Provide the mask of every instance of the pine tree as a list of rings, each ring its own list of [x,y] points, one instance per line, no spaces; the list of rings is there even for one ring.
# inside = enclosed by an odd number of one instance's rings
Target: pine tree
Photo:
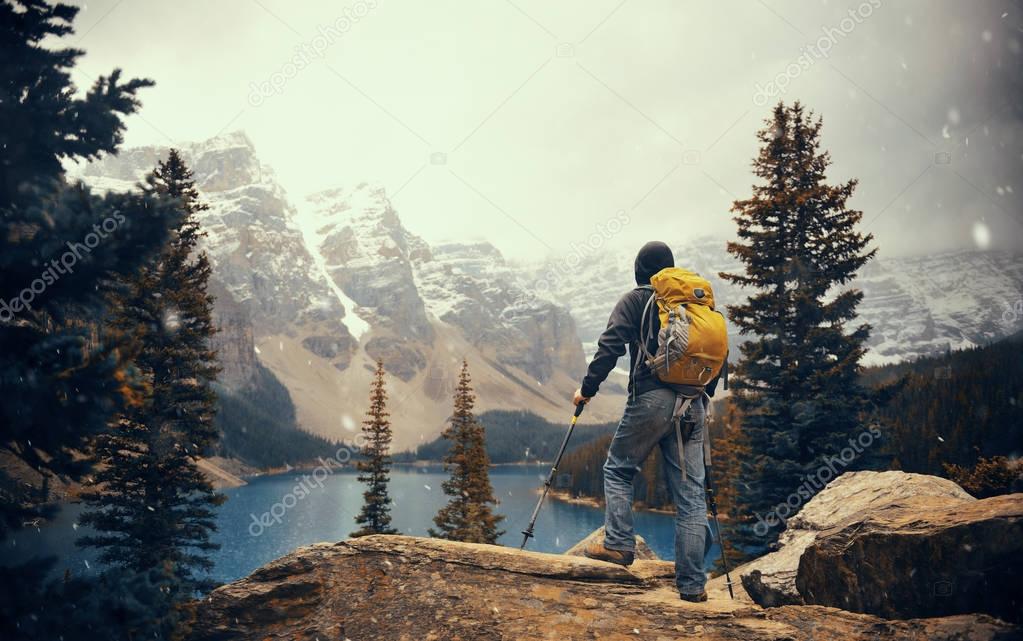
[[[741,345],[742,356],[733,388],[734,400],[742,418],[742,447],[749,455],[742,463],[734,513],[738,544],[761,549],[779,534],[778,527],[765,532],[755,525],[807,481],[830,457],[838,454],[863,430],[861,417],[868,399],[858,379],[870,325],[862,324],[847,333],[846,324],[854,320],[863,293],[847,286],[876,250],[865,251],[872,238],[855,230],[863,214],[846,207],[857,183],[854,179],[834,186],[825,183],[830,156],[820,148],[821,121],[797,102],[791,108],[779,103],[758,137],[762,146],[752,168],[763,183],[753,186],[753,197],[733,203],[740,242],[730,242],[727,249],[745,265],[745,274],[721,274],[722,278],[755,291],[744,304],[729,306],[729,318],[749,340]]]
[[[209,570],[213,564],[204,553],[220,547],[209,540],[215,528],[213,508],[223,501],[197,467],[195,459],[215,443],[217,433],[213,423],[216,399],[212,386],[218,371],[215,352],[208,345],[215,331],[212,319],[212,298],[206,291],[211,268],[206,254],[195,248],[202,234],[195,215],[207,208],[198,198],[191,173],[175,149],[148,177],[146,189],[159,198],[174,202],[187,214],[158,259],[123,281],[111,295],[111,307],[116,310],[107,325],[129,338],[133,347],[133,361],[146,378],[148,390],[143,401],[127,409],[108,433],[98,437],[94,455],[101,468],[95,475],[95,487],[82,495],[91,510],[84,513],[79,522],[93,527],[97,534],[79,539],[79,544],[101,548],[101,561],[138,572],[162,568],[173,581],[182,599],[212,584],[195,573]]]
[[[69,33],[79,8],[39,0],[0,1],[0,124],[0,288],[0,396],[18,401],[0,404],[0,445],[43,473],[67,474],[80,478],[88,466],[75,454],[126,405],[139,399],[140,381],[118,344],[98,335],[95,324],[104,307],[103,284],[105,276],[131,273],[162,246],[179,215],[176,208],[148,194],[110,193],[99,197],[80,183],[68,184],[61,161],[93,159],[116,150],[122,140],[123,118],[139,110],[137,91],[153,84],[148,79],[122,82],[120,70],[99,78],[85,96],[79,97],[70,75],[83,50],[54,48]],[[39,514],[18,483],[0,483],[0,539],[12,525]]]
[[[444,493],[451,497],[447,505],[440,510],[433,520],[438,530],[430,529],[430,536],[459,541],[493,544],[504,533],[496,528],[504,517],[493,513],[493,507],[496,503],[489,477],[489,458],[486,452],[484,429],[472,413],[475,399],[467,362],[464,360],[454,398],[454,410],[450,424],[442,435],[451,442],[451,448],[444,460],[446,469],[450,474],[450,478],[442,484]]]
[[[383,362],[378,360],[370,395],[370,405],[362,430],[367,444],[360,452],[365,457],[357,462],[359,473],[358,480],[367,486],[364,496],[364,504],[355,521],[363,526],[350,536],[357,537],[375,534],[396,534],[397,530],[390,526],[391,521],[390,508],[392,502],[388,493],[389,474],[391,463],[389,451],[392,434],[386,406],[387,397],[384,385],[384,369]]]

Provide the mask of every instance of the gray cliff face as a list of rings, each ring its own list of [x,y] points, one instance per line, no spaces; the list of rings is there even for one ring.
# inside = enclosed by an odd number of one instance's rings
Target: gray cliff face
[[[508,264],[498,250],[488,243],[446,244],[434,248],[431,258],[416,261],[417,273],[423,291],[427,293],[431,310],[442,320],[460,328],[469,340],[499,363],[519,368],[533,376],[540,383],[546,382],[559,370],[576,374],[582,371],[585,364],[575,324],[567,309],[534,295],[522,280],[519,270]]]

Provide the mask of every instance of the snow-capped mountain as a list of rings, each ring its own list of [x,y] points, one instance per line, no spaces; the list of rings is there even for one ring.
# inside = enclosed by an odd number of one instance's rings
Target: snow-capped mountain
[[[539,266],[512,265],[488,242],[430,245],[404,226],[383,188],[367,184],[324,191],[299,200],[290,199],[242,132],[179,146],[210,209],[199,217],[207,236],[202,243],[213,263],[217,318],[222,330],[216,340],[224,365],[222,383],[232,388],[248,384],[258,358],[288,388],[303,428],[337,440],[357,429],[365,408],[371,373],[378,359],[386,365],[396,448],[402,449],[435,437],[451,410],[451,394],[463,359],[469,360],[480,409],[529,409],[549,419],[563,419],[567,402],[585,367],[584,353],[590,352],[619,296],[632,287],[633,255],[622,251],[584,251],[579,260],[558,259]],[[916,258],[879,259],[866,266],[855,284],[865,292],[860,317],[873,326],[868,363],[891,362],[994,340],[1023,328],[1023,263],[1018,255],[969,251]],[[127,149],[79,169],[82,178],[99,189],[129,190],[167,154],[164,147]],[[742,300],[745,293],[718,278],[717,273],[740,269],[720,238],[699,238],[675,245],[676,260],[710,278],[721,302]],[[586,411],[589,421],[613,420],[620,411],[623,376],[613,377]]]
[[[179,145],[209,210],[200,214],[200,222],[207,235],[202,245],[213,263],[217,318],[223,329],[216,344],[226,363],[222,383],[237,386],[246,384],[252,353],[286,385],[297,408],[299,424],[311,431],[338,440],[357,428],[365,409],[370,377],[377,359],[387,368],[396,446],[401,449],[435,437],[451,410],[451,395],[463,358],[469,361],[481,409],[529,409],[550,418],[563,418],[566,403],[585,365],[574,321],[565,307],[530,296],[494,247],[469,244],[432,247],[405,228],[383,189],[364,184],[348,189],[334,189],[291,201],[244,134],[236,132],[198,143]],[[80,177],[98,189],[129,190],[167,154],[164,147],[127,149],[80,169]],[[616,398],[610,397],[587,412],[591,420],[609,420]]]
[[[877,258],[866,265],[852,285],[865,293],[859,308],[859,321],[872,325],[866,364],[893,363],[927,355],[989,343],[1023,329],[1023,256],[1006,252],[960,251],[917,257]],[[550,283],[552,299],[572,303],[571,310],[588,354],[592,352],[613,305],[622,294],[633,287],[633,255],[622,252],[605,251],[588,257],[573,271],[552,260],[533,270],[533,283]],[[725,250],[725,238],[701,238],[672,244],[677,264],[693,269],[711,281],[717,300],[727,308],[730,301],[744,301],[748,293],[718,277],[719,272],[741,273],[741,265]],[[734,330],[731,334],[733,346],[743,339]]]

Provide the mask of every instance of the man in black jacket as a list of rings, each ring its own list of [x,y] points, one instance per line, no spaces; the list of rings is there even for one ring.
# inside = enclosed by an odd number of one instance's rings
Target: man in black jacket
[[[636,257],[635,276],[637,287],[624,295],[615,306],[581,386],[575,393],[574,403],[588,402],[626,351],[630,354],[629,396],[625,411],[613,437],[603,469],[606,506],[604,541],[592,544],[585,552],[588,557],[628,566],[634,561],[635,547],[632,507],[634,478],[655,445],[660,447],[669,489],[676,508],[675,527],[676,584],[683,600],[706,601],[704,559],[707,530],[703,448],[706,406],[700,389],[680,389],[661,382],[644,362],[639,346],[641,317],[652,292],[650,278],[664,268],[675,266],[672,252],[665,243],[654,241],[643,246]],[[672,419],[678,392],[697,397],[685,413],[686,437],[683,463]],[[647,324],[653,331],[649,333],[647,351],[656,354],[659,323],[656,308],[652,306]],[[712,396],[716,379],[706,388]]]

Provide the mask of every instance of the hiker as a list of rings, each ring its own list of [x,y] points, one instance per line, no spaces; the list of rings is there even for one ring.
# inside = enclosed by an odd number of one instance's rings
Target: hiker
[[[654,241],[643,245],[634,261],[637,287],[624,295],[615,306],[585,376],[573,399],[575,404],[589,402],[628,347],[630,357],[629,394],[624,413],[611,442],[603,469],[606,505],[604,542],[597,540],[584,551],[588,557],[627,566],[633,562],[636,550],[632,507],[635,477],[656,444],[660,447],[668,488],[676,509],[675,526],[675,549],[676,585],[683,600],[698,602],[706,600],[704,562],[708,528],[703,445],[706,413],[727,354],[715,357],[723,362],[700,363],[697,374],[682,378],[691,384],[664,383],[657,361],[652,370],[645,357],[658,355],[659,342],[664,342],[659,311],[660,288],[656,292],[650,279],[660,280],[669,275],[687,278],[689,299],[676,299],[685,302],[708,295],[710,285],[691,272],[674,268],[673,253],[665,243]],[[714,329],[728,350],[723,317],[713,310],[713,297],[709,293]],[[677,306],[671,313],[672,330],[679,314],[684,325],[685,341],[689,342],[689,317]],[[677,430],[674,419],[681,420]]]

